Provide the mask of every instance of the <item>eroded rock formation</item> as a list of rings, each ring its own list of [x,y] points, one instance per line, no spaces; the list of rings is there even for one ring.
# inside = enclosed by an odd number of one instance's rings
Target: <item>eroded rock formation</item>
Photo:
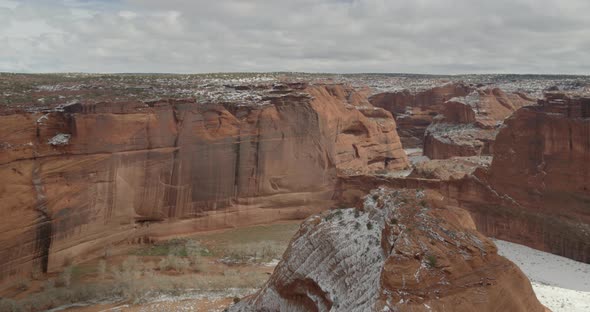
[[[229,311],[545,311],[544,307],[539,303],[528,280],[516,265],[498,255],[494,243],[475,230],[473,222],[465,210],[450,208],[433,208],[435,193],[429,199],[423,191],[403,190],[392,190],[380,188],[365,197],[362,206],[358,208],[333,210],[310,218],[301,226],[267,284],[257,293],[233,306]]]
[[[424,155],[432,159],[444,159],[456,156],[468,156],[491,155],[493,151],[493,144],[499,128],[504,120],[520,107],[537,103],[521,93],[505,93],[496,87],[491,89],[478,89],[466,96],[453,98],[442,105],[441,114],[435,118],[433,123],[426,130],[424,140]]]
[[[523,107],[507,119],[496,140],[492,164],[489,170],[478,169],[472,177],[446,184],[448,198],[453,198],[472,212],[479,230],[488,235],[516,242],[584,262],[590,262],[590,165],[590,98],[560,94],[548,94],[546,99],[540,102],[540,106]]]
[[[493,143],[498,132],[498,128],[486,129],[480,128],[474,124],[455,124],[442,121],[434,123],[427,128],[424,140],[424,145],[423,154],[431,159],[445,159],[453,157],[485,156],[493,154]]]
[[[426,128],[432,123],[434,117],[442,111],[444,103],[453,98],[465,96],[472,92],[474,88],[462,83],[449,83],[444,85],[416,92],[405,90],[397,92],[387,92],[374,95],[368,100],[375,106],[383,108],[392,113],[396,119],[399,134],[403,144],[404,148],[421,148],[423,144],[423,140]]]
[[[254,104],[243,105],[239,101],[208,104],[199,104],[192,100],[173,100],[69,105],[57,110],[15,113],[0,116],[0,212],[4,220],[0,225],[0,280],[39,268],[45,271],[56,271],[65,263],[94,257],[112,244],[203,230],[305,217],[331,205],[337,172],[365,172],[406,167],[407,161],[396,132],[396,124],[390,113],[370,105],[364,97],[341,85],[310,86],[301,83],[269,87]]]

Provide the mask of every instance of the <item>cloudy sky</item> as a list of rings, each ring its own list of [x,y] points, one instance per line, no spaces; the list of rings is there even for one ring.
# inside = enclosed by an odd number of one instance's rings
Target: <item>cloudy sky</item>
[[[254,71],[359,72],[461,73],[553,73],[590,74],[590,0],[206,0],[0,0],[0,71],[19,72],[167,72],[184,73]]]

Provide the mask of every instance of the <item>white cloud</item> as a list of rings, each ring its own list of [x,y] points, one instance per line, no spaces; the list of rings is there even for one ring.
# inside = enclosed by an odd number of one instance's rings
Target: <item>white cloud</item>
[[[590,20],[585,16],[590,9],[590,0],[396,0],[167,0],[120,0],[98,1],[94,0],[28,1],[14,5],[14,1],[0,0],[0,18],[7,26],[0,29],[0,40],[4,46],[0,51],[0,71],[181,72],[258,71],[383,72],[457,73],[472,72],[557,73],[590,74]]]
[[[0,8],[6,8],[13,9],[17,7],[18,6],[18,2],[17,1],[9,0],[0,0]]]

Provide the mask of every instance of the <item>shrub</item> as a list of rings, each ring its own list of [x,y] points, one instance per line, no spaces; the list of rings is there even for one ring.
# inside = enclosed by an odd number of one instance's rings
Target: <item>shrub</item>
[[[31,278],[34,280],[41,280],[44,275],[40,267],[39,266],[35,266],[32,271],[31,274]]]
[[[104,248],[103,258],[106,259],[112,256],[112,248],[109,246],[108,246]]]
[[[366,226],[368,230],[372,230],[373,228],[373,226],[371,222],[368,222],[366,225]]]
[[[224,259],[235,263],[258,262],[267,262],[280,257],[285,250],[285,246],[273,241],[269,241],[265,242],[258,242],[241,244],[231,245],[227,246],[222,252]]]
[[[376,169],[375,174],[380,175],[386,175],[388,172],[388,170],[384,169],[380,169],[378,170],[377,171]]]
[[[203,256],[207,256],[211,254],[209,250],[205,247],[201,245],[198,241],[192,240],[187,240],[184,246],[185,248],[185,252],[187,256],[198,255]]]
[[[43,283],[42,289],[45,291],[49,291],[55,289],[55,280],[53,279],[49,279]]]
[[[122,274],[123,276],[123,271],[117,266],[112,266],[110,270],[111,274],[113,278],[113,279],[117,280],[119,279],[123,279]]]
[[[16,285],[16,288],[20,291],[26,291],[30,288],[31,284],[31,281],[27,279],[19,281]]]
[[[173,255],[178,257],[182,257],[187,256],[187,252],[184,243],[182,243],[175,239],[174,239],[170,241],[170,243],[168,251],[168,255]]]
[[[435,268],[437,264],[437,259],[435,255],[428,255],[426,258],[426,263],[429,268]]]
[[[134,304],[139,303],[144,298],[148,291],[148,289],[145,284],[138,280],[132,280],[125,283],[121,290],[121,295],[129,301]]]
[[[143,271],[143,265],[136,256],[130,256],[122,263],[121,267],[122,271],[131,272],[139,272]]]
[[[163,271],[173,270],[177,272],[186,272],[190,266],[190,261],[186,259],[171,255],[170,255],[161,260],[158,265],[160,270]]]
[[[106,271],[107,271],[107,266],[106,261],[101,259],[102,260],[99,260],[97,269],[98,275],[98,276],[100,279],[104,279]]]
[[[72,266],[67,266],[64,270],[60,275],[56,283],[57,286],[69,287],[71,285],[71,281],[73,268]]]
[[[24,311],[24,309],[20,303],[16,301],[11,299],[7,299],[3,298],[4,299],[0,299],[0,311],[13,312],[20,312]]]
[[[118,296],[121,294],[115,293],[113,285],[87,284],[82,285],[77,285],[73,288],[56,288],[46,289],[42,292],[31,295],[19,302],[25,311],[41,311],[53,308],[59,306],[72,303],[88,301],[92,299]],[[5,311],[1,307],[0,311]]]
[[[200,256],[195,254],[189,256],[190,264],[193,270],[199,272],[201,272],[205,271],[205,267],[203,262],[202,261]]]

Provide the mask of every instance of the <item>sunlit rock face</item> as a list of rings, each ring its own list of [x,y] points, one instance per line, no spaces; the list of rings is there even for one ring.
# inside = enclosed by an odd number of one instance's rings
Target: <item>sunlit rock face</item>
[[[300,83],[269,86],[254,100],[245,104],[239,100],[204,104],[191,100],[160,100],[148,102],[108,102],[93,104],[72,104],[58,109],[0,114],[0,212],[4,220],[0,225],[0,280],[28,273],[32,270],[55,271],[64,264],[102,255],[114,243],[147,241],[154,237],[289,219],[300,219],[333,205],[332,197],[337,174],[403,168],[408,164],[396,131],[396,124],[390,113],[370,105],[364,96],[343,85],[309,85]]]
[[[430,196],[421,191],[380,188],[366,196],[361,206],[357,208],[332,210],[309,218],[303,223],[268,282],[258,293],[244,299],[229,311],[545,311],[538,301],[528,280],[514,264],[499,255],[494,244],[475,230],[473,222],[466,210],[450,208],[432,208]]]

